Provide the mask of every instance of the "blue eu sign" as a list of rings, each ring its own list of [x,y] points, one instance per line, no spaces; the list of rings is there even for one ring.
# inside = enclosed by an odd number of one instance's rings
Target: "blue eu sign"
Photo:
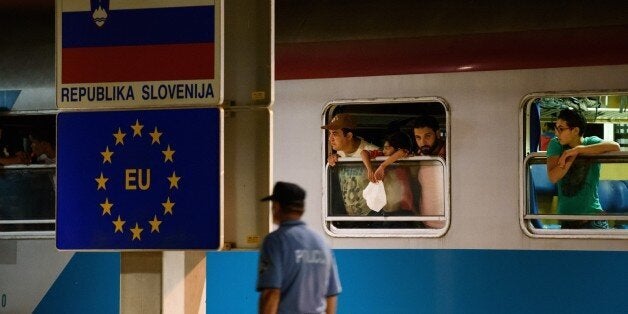
[[[221,116],[219,108],[206,109],[155,110],[95,112],[63,112],[58,114],[57,129],[57,223],[56,230],[57,248],[65,250],[157,250],[218,249],[220,245],[220,148]]]

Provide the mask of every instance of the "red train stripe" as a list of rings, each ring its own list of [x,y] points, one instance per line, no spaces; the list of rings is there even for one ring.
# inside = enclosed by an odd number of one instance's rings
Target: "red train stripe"
[[[606,27],[512,32],[412,38],[362,40],[334,42],[293,43],[279,43],[276,47],[276,80],[367,76],[474,71],[481,71],[601,65],[624,64],[628,63],[628,25]]]

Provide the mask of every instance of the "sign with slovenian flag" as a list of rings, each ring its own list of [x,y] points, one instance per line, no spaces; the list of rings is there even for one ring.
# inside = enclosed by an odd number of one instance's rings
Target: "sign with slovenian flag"
[[[57,38],[56,43],[56,58],[57,104],[59,108],[140,108],[160,106],[218,105],[222,100],[222,9],[220,0],[68,0],[58,0],[56,7]]]
[[[211,250],[220,248],[222,231],[221,186],[222,112],[220,108],[61,112],[57,119],[57,193],[56,234],[57,248],[64,250]]]

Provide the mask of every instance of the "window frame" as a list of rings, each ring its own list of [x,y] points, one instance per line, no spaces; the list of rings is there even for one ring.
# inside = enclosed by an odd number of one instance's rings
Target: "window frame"
[[[520,104],[519,132],[521,136],[519,170],[519,217],[520,227],[524,234],[531,238],[579,239],[628,239],[628,229],[546,229],[533,227],[532,220],[538,219],[557,219],[562,216],[567,220],[575,217],[571,215],[558,215],[530,214],[530,177],[529,166],[532,160],[539,159],[545,159],[546,165],[546,151],[531,152],[530,148],[531,136],[530,128],[532,104],[535,99],[549,97],[553,98],[586,97],[616,95],[620,96],[628,94],[626,91],[608,90],[610,91],[588,91],[545,93],[532,93],[524,96]],[[618,158],[628,163],[628,152],[618,152],[586,157],[600,162],[602,165],[604,160],[614,159]],[[595,215],[581,215],[577,217],[594,218]],[[624,216],[618,215],[608,215],[609,218],[618,218]],[[623,220],[621,219],[604,219],[608,220]]]
[[[0,225],[25,224],[32,225],[53,226],[53,230],[40,230],[0,231],[0,240],[35,239],[55,239],[56,227],[56,182],[53,183],[54,196],[52,209],[55,217],[52,219],[32,219],[10,220],[0,220]],[[56,127],[58,110],[25,110],[23,111],[11,111],[0,114],[0,120],[5,117],[12,116],[51,116],[51,120],[54,120],[55,137],[56,139]],[[32,169],[54,169],[54,174],[56,177],[56,164],[36,164],[20,165],[8,165],[0,167],[0,172],[13,171],[20,171]]]
[[[407,228],[403,229],[389,228],[340,228],[330,225],[333,220],[339,221],[344,219],[336,219],[328,214],[330,209],[330,186],[327,160],[327,156],[331,149],[327,139],[328,131],[321,129],[322,157],[323,164],[322,169],[322,200],[321,223],[326,233],[332,237],[345,238],[381,238],[389,237],[412,238],[436,238],[444,236],[449,230],[451,222],[450,165],[449,158],[443,159],[439,157],[421,156],[408,157],[393,164],[398,166],[404,163],[422,161],[435,161],[443,164],[443,173],[444,227],[439,229],[427,228]],[[446,141],[446,155],[450,157],[450,135],[450,109],[448,104],[443,98],[437,97],[407,97],[409,98],[377,99],[337,100],[328,102],[324,108],[321,117],[321,125],[325,125],[335,113],[335,109],[348,105],[371,106],[382,106],[408,103],[408,106],[414,105],[439,103],[442,107],[445,120],[440,126],[445,132],[444,140]],[[434,220],[432,219],[421,219],[421,216],[413,216],[409,219],[405,218],[399,219],[391,218],[385,217],[372,217],[368,219],[359,221],[402,221],[407,220],[416,221]],[[344,157],[339,163],[349,162],[353,163],[357,162],[362,163],[361,158],[353,157]],[[382,162],[386,157],[377,157],[376,162]]]

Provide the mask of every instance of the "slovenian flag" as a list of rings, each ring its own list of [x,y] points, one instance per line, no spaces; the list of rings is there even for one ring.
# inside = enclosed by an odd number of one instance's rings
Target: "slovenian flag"
[[[63,0],[62,5],[62,44],[61,59],[63,66],[61,76],[61,84],[69,84],[115,82],[163,81],[184,80],[214,80],[215,36],[215,8],[213,0],[188,0],[166,1],[153,0],[135,1],[113,0]]]

